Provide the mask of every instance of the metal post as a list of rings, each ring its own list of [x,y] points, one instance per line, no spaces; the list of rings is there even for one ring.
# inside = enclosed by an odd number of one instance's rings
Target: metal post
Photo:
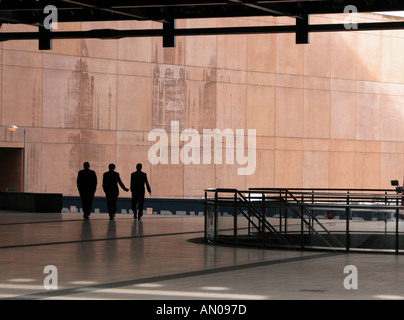
[[[24,154],[24,194],[26,191],[26,178],[27,172],[26,167],[27,169],[26,153],[27,155],[26,148],[26,129],[24,128],[22,128],[24,132],[24,152],[23,150]]]
[[[303,206],[304,200],[304,195],[302,195],[301,204],[301,248],[304,249],[304,222],[303,224],[304,218],[304,204]]]
[[[237,200],[237,192],[235,192],[234,195],[234,203],[233,208],[234,222],[233,220],[234,226],[234,243],[236,246],[238,242],[237,225],[237,211],[238,207]]]
[[[396,204],[397,208],[396,209],[396,230],[395,249],[395,253],[398,254],[399,252],[399,198],[397,195]]]
[[[204,209],[204,238],[206,242],[207,240],[207,230],[208,226],[207,221],[208,223],[207,214],[207,192],[205,189],[204,196],[205,194]]]
[[[350,251],[350,236],[349,223],[350,215],[349,198],[349,190],[348,193],[347,199],[346,216],[346,252],[349,253]]]
[[[218,210],[218,204],[217,206],[218,198],[218,193],[219,192],[215,191],[215,197],[214,214],[214,238],[215,244],[217,241],[217,236],[218,232],[217,228]]]

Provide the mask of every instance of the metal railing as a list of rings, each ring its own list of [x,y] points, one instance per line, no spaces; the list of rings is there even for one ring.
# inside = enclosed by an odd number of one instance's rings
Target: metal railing
[[[402,203],[403,195],[397,193],[395,189],[294,189],[252,188],[244,190],[216,188],[205,190],[205,240],[217,243],[229,243],[237,245],[249,245],[265,247],[277,247],[292,249],[323,249],[348,252],[353,251],[389,252],[402,253],[404,248],[404,238],[400,229],[400,210],[404,209]]]

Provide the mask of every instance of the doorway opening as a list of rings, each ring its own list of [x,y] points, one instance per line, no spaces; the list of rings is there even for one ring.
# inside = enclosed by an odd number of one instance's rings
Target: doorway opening
[[[1,172],[0,179],[0,192],[23,192],[24,163],[24,148],[0,148],[0,168]]]

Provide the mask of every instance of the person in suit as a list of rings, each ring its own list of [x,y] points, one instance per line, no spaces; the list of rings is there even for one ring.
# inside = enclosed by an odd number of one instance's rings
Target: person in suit
[[[105,193],[108,209],[110,220],[114,219],[116,211],[116,204],[119,193],[118,183],[124,191],[128,192],[129,190],[125,186],[121,180],[119,173],[115,171],[115,164],[109,164],[109,170],[103,174],[103,189]]]
[[[141,219],[143,212],[144,201],[145,191],[145,184],[150,196],[151,194],[151,189],[147,178],[147,174],[141,171],[142,167],[141,163],[136,164],[136,171],[131,174],[131,182],[130,189],[132,193],[132,208],[134,215],[134,219]],[[138,203],[138,208],[135,207]]]
[[[77,179],[77,186],[80,196],[82,204],[83,214],[83,218],[88,220],[91,213],[94,196],[96,190],[97,184],[97,177],[95,172],[92,169],[91,171],[89,162],[84,162],[83,169],[78,172]]]

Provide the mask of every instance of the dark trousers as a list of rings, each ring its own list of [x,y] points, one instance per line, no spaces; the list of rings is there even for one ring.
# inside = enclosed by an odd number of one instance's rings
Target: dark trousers
[[[108,209],[109,216],[111,217],[115,216],[117,208],[116,206],[117,200],[118,197],[116,195],[106,194],[106,198]]]
[[[132,193],[132,210],[135,216],[136,216],[138,212],[139,219],[143,214],[144,200],[144,196],[145,196],[144,192],[139,192],[141,193]],[[136,205],[138,204],[138,206]],[[136,207],[137,206],[137,209]]]
[[[93,194],[81,194],[80,196],[81,198],[83,213],[85,216],[89,216],[90,215],[92,211],[92,207],[94,196]]]

